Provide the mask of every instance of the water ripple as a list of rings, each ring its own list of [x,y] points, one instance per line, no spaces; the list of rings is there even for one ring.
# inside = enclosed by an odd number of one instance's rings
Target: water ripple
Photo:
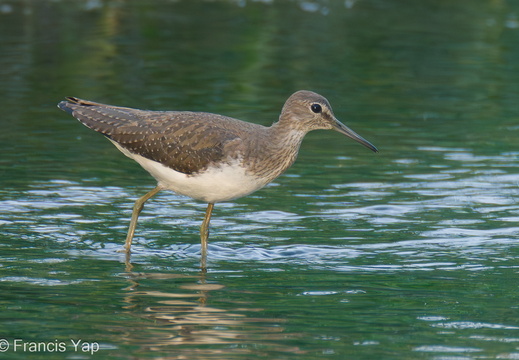
[[[445,160],[470,164],[492,162],[492,166],[482,169],[478,166],[460,171],[460,167],[447,167],[413,174],[408,172],[383,182],[336,183],[321,196],[305,196],[305,203],[283,209],[250,208],[239,203],[221,203],[211,225],[210,261],[259,261],[268,264],[290,263],[332,268],[338,271],[386,271],[448,269],[482,270],[495,265],[491,257],[502,259],[501,266],[509,267],[513,257],[507,251],[518,244],[519,226],[514,226],[519,216],[519,174],[511,173],[510,167],[500,168],[495,164],[517,163],[517,153],[489,157],[472,155],[465,149],[425,148],[421,150],[442,154]],[[64,244],[72,254],[77,251],[118,258],[117,254],[108,254],[122,244],[133,201],[142,191],[132,194],[125,188],[92,186],[61,180],[34,184],[21,196],[4,197],[0,202],[0,223],[4,231],[31,243],[49,239]],[[192,258],[199,256],[198,229],[205,205],[167,193],[161,193],[148,204],[140,219],[140,226],[134,249],[140,258],[147,256],[169,256]],[[409,161],[403,161],[395,164],[409,167]],[[440,255],[443,261],[431,261]],[[303,177],[290,179],[304,181]]]

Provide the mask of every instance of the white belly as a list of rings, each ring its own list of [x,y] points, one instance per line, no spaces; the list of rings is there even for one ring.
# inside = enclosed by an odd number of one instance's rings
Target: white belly
[[[121,147],[116,143],[112,141],[125,155],[135,160],[157,180],[160,186],[186,196],[209,203],[213,203],[231,200],[245,196],[263,187],[268,183],[264,179],[260,179],[250,174],[237,162],[233,164],[220,167],[212,167],[203,173],[191,176],[178,172],[155,161],[147,159],[139,155],[131,153]]]

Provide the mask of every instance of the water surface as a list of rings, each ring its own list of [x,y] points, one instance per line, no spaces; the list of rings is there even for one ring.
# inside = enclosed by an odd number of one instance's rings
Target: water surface
[[[288,359],[519,359],[518,273],[519,167],[518,133],[519,53],[517,47],[519,6],[512,2],[381,1],[377,0],[337,1],[9,1],[0,1],[0,127],[0,179],[0,351],[7,340],[6,358],[49,358]],[[317,131],[307,135],[295,166],[269,186],[245,198],[216,206],[211,226],[207,274],[201,273],[198,231],[206,205],[165,191],[146,204],[138,226],[130,264],[120,252],[134,201],[155,186],[152,178],[105,140],[55,107],[64,96],[76,96],[101,102],[158,110],[176,109],[215,112],[267,125],[275,121],[286,98],[299,88],[320,92],[330,100],[337,117],[381,149],[377,155],[335,132]],[[32,351],[14,344],[65,343],[65,351],[51,351],[52,346]],[[80,340],[91,347],[75,348],[72,343]]]

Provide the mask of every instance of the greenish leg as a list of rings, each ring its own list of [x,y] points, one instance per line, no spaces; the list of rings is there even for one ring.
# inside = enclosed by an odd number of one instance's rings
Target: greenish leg
[[[138,217],[144,206],[144,203],[152,197],[158,192],[163,189],[159,184],[158,186],[137,200],[133,208],[132,216],[125,243],[125,252],[129,254],[132,242],[132,241],[137,223]]]
[[[207,207],[204,219],[200,229],[201,243],[202,268],[206,267],[205,266],[205,261],[207,254],[207,241],[209,233],[209,225],[214,205],[213,203],[209,203]]]

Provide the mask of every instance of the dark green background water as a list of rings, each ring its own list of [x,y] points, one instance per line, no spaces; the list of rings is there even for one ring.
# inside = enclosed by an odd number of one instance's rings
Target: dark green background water
[[[0,1],[0,335],[10,346],[1,358],[210,359],[519,359],[518,223],[519,219],[519,1],[495,0],[207,1]],[[206,205],[164,191],[147,204],[137,229],[131,270],[127,270],[121,252],[134,200],[155,186],[153,179],[104,139],[55,107],[64,96],[76,96],[106,103],[158,110],[191,110],[215,112],[267,125],[275,121],[286,98],[299,88],[320,92],[330,100],[337,117],[381,149],[377,155],[335,132],[317,131],[306,136],[297,163],[272,185],[248,197],[215,206],[206,276],[200,274],[198,229]],[[25,342],[66,342],[66,352],[14,350],[15,339]],[[70,340],[101,344],[95,355],[75,351]]]

